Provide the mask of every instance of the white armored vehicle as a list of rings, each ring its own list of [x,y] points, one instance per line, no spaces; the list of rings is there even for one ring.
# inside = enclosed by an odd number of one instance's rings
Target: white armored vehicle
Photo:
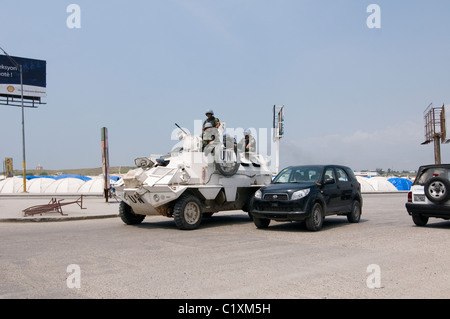
[[[220,211],[235,210],[247,211],[247,206],[254,193],[262,186],[270,184],[272,175],[265,158],[259,154],[242,152],[236,149],[235,145],[224,144],[221,138],[225,128],[223,123],[216,132],[214,143],[208,144],[203,150],[203,139],[199,136],[186,134],[182,129],[178,137],[182,142],[183,146],[173,150],[170,154],[159,156],[142,157],[135,160],[137,168],[129,171],[114,187],[116,196],[121,200],[119,211],[123,222],[130,225],[141,223],[146,216],[158,215],[173,217],[177,227],[184,230],[195,229],[200,225],[203,217],[208,217]]]

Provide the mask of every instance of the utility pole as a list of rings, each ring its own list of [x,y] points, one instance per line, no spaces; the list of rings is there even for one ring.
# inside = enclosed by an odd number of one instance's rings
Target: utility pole
[[[23,79],[23,70],[22,65],[18,64],[13,58],[0,47],[0,48],[3,52],[18,70],[19,70],[20,74],[21,96],[21,101],[22,123],[22,138],[23,160],[23,193],[26,193],[26,166],[25,145],[25,133],[24,112],[24,100]]]
[[[441,138],[439,134],[436,134],[435,138],[434,136],[434,142],[435,160],[435,164],[441,164],[441,155],[440,148]]]

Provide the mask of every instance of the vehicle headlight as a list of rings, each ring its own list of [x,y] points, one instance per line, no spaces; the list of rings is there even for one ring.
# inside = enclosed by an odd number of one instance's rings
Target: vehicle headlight
[[[297,191],[292,194],[291,200],[295,200],[300,199],[307,196],[309,194],[310,190],[311,189],[304,189]]]
[[[262,194],[261,190],[257,190],[254,195],[255,197],[256,198],[261,199],[262,198]]]

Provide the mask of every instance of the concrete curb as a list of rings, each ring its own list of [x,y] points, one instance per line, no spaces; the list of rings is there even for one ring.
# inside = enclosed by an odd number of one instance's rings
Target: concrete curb
[[[0,219],[0,223],[27,222],[31,223],[32,222],[60,222],[78,220],[102,219],[119,217],[119,214],[112,214],[108,215],[85,216],[75,216],[71,217],[67,216],[55,217],[30,217],[14,218],[10,218]]]
[[[78,197],[82,196],[88,198],[104,198],[103,194],[95,193],[79,193],[81,194],[73,193],[2,193],[4,194],[0,194],[0,198],[5,197],[3,198],[14,197],[19,198],[23,197],[28,198],[36,198],[43,197],[41,198],[54,197]]]

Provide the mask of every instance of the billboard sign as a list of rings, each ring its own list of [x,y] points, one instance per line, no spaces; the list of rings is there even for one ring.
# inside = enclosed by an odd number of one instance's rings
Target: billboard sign
[[[275,131],[274,133],[274,137],[281,139],[284,135],[284,106],[285,105],[281,106],[274,105],[273,114],[273,127]]]
[[[5,177],[9,178],[14,176],[13,169],[13,159],[11,158],[5,158]]]
[[[446,143],[444,144],[450,143],[450,105],[447,105],[443,104],[440,116],[441,117],[440,121],[441,127],[441,143]]]
[[[42,97],[46,97],[46,61],[17,57],[11,57],[17,64],[22,65],[24,97],[38,98]],[[5,55],[0,55],[0,95],[16,96],[21,97],[21,88],[20,69]]]

